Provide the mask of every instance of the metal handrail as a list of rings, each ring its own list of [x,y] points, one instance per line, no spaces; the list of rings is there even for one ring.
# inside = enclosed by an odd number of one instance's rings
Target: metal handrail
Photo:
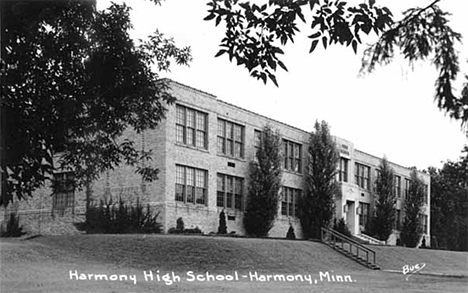
[[[348,237],[341,233],[337,232],[337,231],[325,228],[322,228],[322,229],[331,234],[334,234],[340,238],[342,238],[348,241],[349,242],[351,242],[357,246],[361,247],[364,250],[366,250],[370,252],[376,252],[365,246],[364,246],[360,243],[355,240]]]
[[[327,233],[331,235],[329,236],[334,236],[333,239],[333,245],[336,246],[336,244],[335,237],[339,239],[339,240],[343,240],[347,242],[349,245],[349,252],[354,255],[358,257],[359,257],[359,250],[361,249],[366,255],[366,260],[368,264],[369,262],[369,252],[372,256],[373,263],[375,266],[376,260],[376,256],[375,251],[371,249],[344,235],[336,231],[322,227],[321,229],[322,233],[322,242],[324,239],[324,234]],[[352,248],[354,244],[355,248],[356,246],[356,254],[354,253]],[[344,246],[342,241],[341,247],[344,249]]]

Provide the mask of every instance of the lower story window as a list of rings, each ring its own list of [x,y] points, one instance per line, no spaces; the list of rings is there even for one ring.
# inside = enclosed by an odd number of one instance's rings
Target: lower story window
[[[75,191],[74,182],[74,172],[64,172],[62,173],[58,173],[54,174],[53,188],[54,192],[53,199],[53,209],[63,210],[70,207],[74,206]]]
[[[360,213],[359,216],[359,225],[365,228],[369,219],[370,214],[369,212],[370,208],[370,204],[361,202],[359,204]]]
[[[423,229],[423,233],[426,234],[428,233],[428,216],[426,215],[421,215],[420,218],[421,224]]]
[[[242,210],[243,206],[244,182],[243,178],[218,173],[217,178],[217,205],[218,207],[238,209],[238,210]]]
[[[282,197],[281,202],[281,214],[286,216],[297,217],[298,215],[298,202],[302,192],[301,190],[288,187],[283,187]]]
[[[176,177],[175,200],[182,202],[189,203],[206,205],[207,191],[207,171],[205,170],[180,165],[176,165]]]

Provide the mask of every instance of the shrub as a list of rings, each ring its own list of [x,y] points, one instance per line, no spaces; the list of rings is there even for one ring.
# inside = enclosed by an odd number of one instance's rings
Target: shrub
[[[286,238],[289,239],[296,239],[296,238],[293,226],[290,223],[289,228],[287,232]]]
[[[352,236],[351,233],[348,228],[343,218],[339,219],[341,220],[336,221],[336,218],[334,221],[333,230],[334,230],[348,237],[350,237]]]
[[[19,217],[15,213],[11,213],[9,218],[6,224],[6,228],[2,223],[0,230],[0,237],[19,237],[27,233],[23,232],[23,228],[19,223]]]
[[[183,217],[179,217],[176,222],[176,230],[181,232],[185,230],[184,226],[184,222],[182,218]]]
[[[176,222],[176,226],[175,228],[173,227],[168,230],[168,233],[171,234],[201,234],[203,233],[198,227],[186,229],[184,227],[184,223],[182,217],[179,217]]]
[[[161,233],[161,224],[156,220],[160,213],[153,214],[148,203],[145,212],[139,200],[137,200],[136,206],[126,204],[125,201],[120,198],[118,203],[114,203],[112,198],[107,202],[101,200],[99,206],[91,205],[86,213],[86,217],[85,228],[87,233],[110,233],[114,234],[135,233]]]
[[[225,214],[223,209],[219,216],[219,221],[218,234],[227,234],[227,232],[226,219]]]

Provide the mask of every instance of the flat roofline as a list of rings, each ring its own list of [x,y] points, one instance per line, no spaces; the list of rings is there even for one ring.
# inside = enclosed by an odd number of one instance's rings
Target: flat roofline
[[[252,111],[238,106],[227,102],[220,99],[216,96],[212,94],[181,83],[173,80],[169,78],[164,78],[161,80],[164,80],[174,84],[180,87],[194,92],[199,93],[210,98],[215,99],[219,102],[230,106],[249,113],[265,118],[267,120],[272,121],[277,123],[291,128],[302,132],[305,134],[311,133],[302,129],[288,124],[266,116]],[[373,157],[379,160],[383,158],[368,153],[355,148],[355,151],[359,152],[366,155]],[[402,165],[390,161],[388,162],[405,169],[411,170],[411,168],[402,166]],[[333,137],[344,140],[350,142],[354,144],[353,142],[343,138],[333,135]],[[424,172],[417,170],[419,173],[426,174]]]

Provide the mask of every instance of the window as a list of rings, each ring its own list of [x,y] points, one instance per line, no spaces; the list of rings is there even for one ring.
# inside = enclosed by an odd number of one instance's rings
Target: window
[[[281,201],[281,214],[286,216],[297,217],[298,215],[298,202],[302,192],[301,190],[288,187],[283,187]]]
[[[398,198],[402,197],[401,196],[401,177],[397,175],[395,177],[395,196]]]
[[[342,158],[340,158],[339,176],[339,181],[342,182],[348,182],[348,159]]]
[[[364,227],[364,230],[366,226],[370,216],[369,209],[370,211],[370,204],[361,202],[359,202],[359,225]]]
[[[423,203],[426,204],[428,203],[428,185],[426,184],[424,184],[423,193]]]
[[[176,105],[176,142],[199,148],[207,149],[207,114],[181,105]]]
[[[284,169],[287,170],[295,172],[302,173],[302,145],[291,141],[285,140],[283,140],[284,154]]]
[[[74,172],[63,172],[61,173],[55,173],[54,175],[53,190],[54,188],[53,205],[53,209],[64,210],[69,207],[74,207],[75,188],[74,185]]]
[[[206,205],[207,193],[207,172],[208,171],[179,165],[176,165],[176,183],[175,200],[181,202]]]
[[[244,179],[242,178],[218,173],[217,178],[217,205],[218,207],[238,209],[238,210],[242,210],[244,189],[243,187],[244,183]]]
[[[405,200],[407,199],[409,192],[411,181],[410,179],[405,178],[405,185],[404,196]]]
[[[357,163],[355,165],[355,184],[361,187],[361,188],[369,190],[370,182],[370,167]]]
[[[420,218],[421,224],[423,228],[423,233],[426,234],[428,233],[428,225],[427,227],[428,223],[427,222],[428,216],[423,214],[424,215],[420,215]]]
[[[227,121],[222,119],[218,119],[218,142],[217,140],[218,148],[218,153],[237,158],[244,158],[244,126]]]
[[[400,231],[401,229],[401,210],[396,210],[395,219],[395,225],[394,227],[395,229]]]

